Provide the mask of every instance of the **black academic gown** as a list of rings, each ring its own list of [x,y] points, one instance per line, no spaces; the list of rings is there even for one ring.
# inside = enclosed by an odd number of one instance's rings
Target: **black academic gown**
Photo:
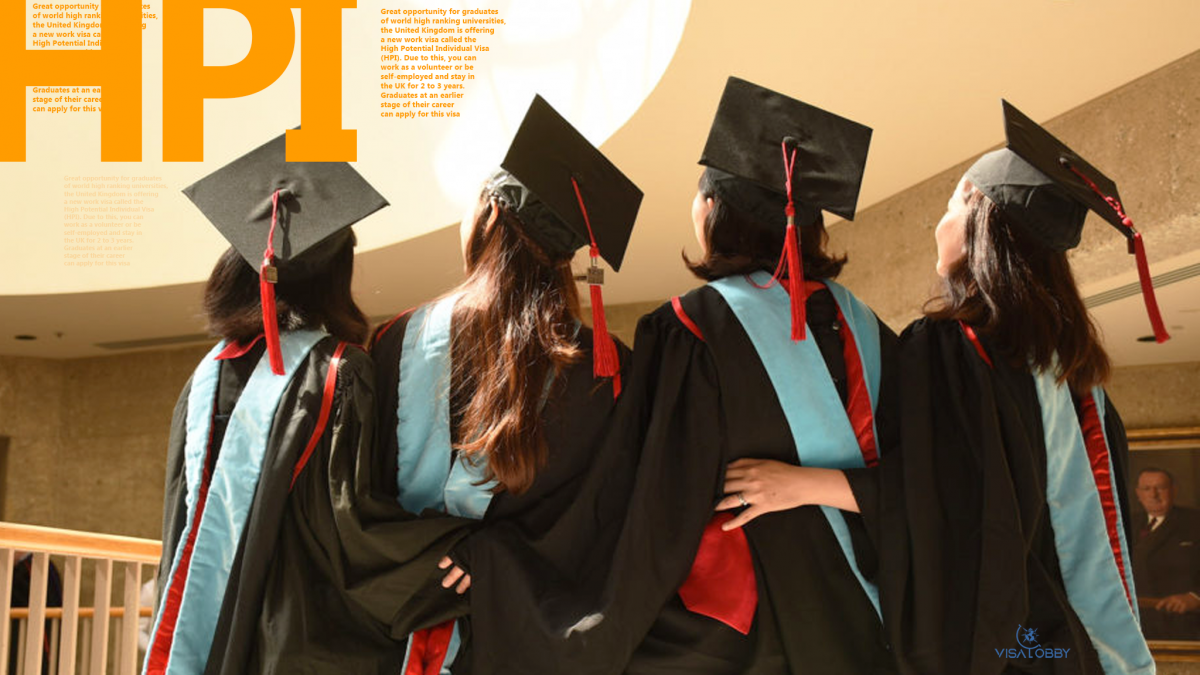
[[[381,458],[374,450],[374,372],[369,356],[350,346],[343,355],[328,426],[292,490],[293,471],[315,427],[329,365],[338,341],[328,336],[315,345],[298,369],[277,407],[254,497],[224,595],[206,671],[208,675],[241,675],[246,673],[311,674],[395,674],[403,658],[406,637],[411,630],[443,620],[448,608],[437,587],[436,563],[466,531],[465,522],[452,518],[417,519],[403,511],[387,493],[387,476],[381,472]],[[162,562],[158,587],[164,590],[186,518],[183,453],[190,381],[175,408],[168,455]],[[241,357],[221,362],[213,431],[213,462],[219,453],[229,415],[265,349],[261,343]]]
[[[957,323],[918,320],[902,336],[901,412],[903,416],[902,453],[883,459],[880,470],[847,472],[880,556],[880,587],[884,618],[903,674],[1102,673],[1094,648],[1066,596],[1046,498],[1046,456],[1041,407],[1030,371],[1014,366],[985,339],[981,342],[995,366],[987,365]],[[1103,420],[1115,471],[1111,481],[1119,498],[1127,542],[1132,542],[1126,494],[1127,446],[1123,425],[1110,400]],[[1067,659],[1000,659],[995,650],[1014,646],[1017,626],[1037,627],[1040,646],[1072,649]]]
[[[474,577],[471,602],[478,646],[490,658],[475,673],[884,673],[892,671],[879,620],[845,559],[824,516],[815,507],[765,515],[745,527],[757,572],[759,607],[749,636],[684,608],[676,591],[688,576],[703,532],[721,495],[724,464],[742,457],[798,461],[792,435],[757,353],[728,305],[714,289],[704,287],[681,298],[682,307],[703,333],[703,340],[685,326],[668,303],[639,322],[631,373],[626,379],[618,416],[598,463],[552,531],[556,539],[521,542],[521,534],[492,526],[467,539]],[[830,293],[814,293],[809,307],[810,325],[823,351],[841,378],[841,343],[831,325],[836,312]],[[865,570],[873,569],[873,556],[861,524],[850,518],[856,537],[856,553]],[[882,448],[893,442],[894,425],[882,403],[876,419]],[[895,335],[881,324],[884,371],[892,370]],[[535,599],[536,620],[526,613],[528,596]]]
[[[1185,507],[1173,506],[1159,526],[1150,531],[1148,518],[1144,512],[1135,515],[1135,536],[1132,541],[1135,584],[1139,595],[1145,598],[1161,598],[1175,594],[1200,593],[1200,511]],[[1148,639],[1177,640],[1200,640],[1200,613],[1178,614],[1156,610],[1151,606],[1141,606],[1142,629]]]
[[[592,330],[581,326],[576,340],[584,356],[556,378],[548,393],[542,415],[543,431],[549,452],[547,464],[540,469],[531,487],[518,496],[504,491],[493,497],[482,520],[472,524],[477,533],[456,546],[452,557],[472,574],[468,618],[464,598],[447,589],[436,588],[447,602],[446,614],[465,619],[459,623],[463,641],[451,671],[457,675],[465,673],[576,672],[572,664],[560,664],[560,670],[518,670],[529,654],[506,658],[517,645],[511,643],[493,644],[499,626],[502,633],[546,635],[542,627],[552,623],[560,613],[538,590],[544,584],[556,588],[589,573],[595,562],[587,555],[594,541],[612,539],[620,520],[596,518],[599,512],[620,510],[617,504],[597,509],[576,504],[588,481],[603,475],[609,465],[597,460],[617,405],[611,380],[593,377]],[[410,314],[404,314],[377,335],[370,352],[376,364],[379,421],[378,448],[394,493],[398,444],[396,433],[400,361]],[[624,382],[628,380],[629,349],[617,341]],[[571,519],[586,513],[584,525],[570,526]]]
[[[629,663],[628,673],[888,673],[894,670],[878,617],[850,568],[824,515],[814,506],[762,515],[744,527],[755,563],[759,603],[751,633],[746,637],[724,624],[687,610],[678,596],[673,593]],[[762,363],[743,327],[718,292],[706,286],[681,298],[681,307],[699,328],[703,341],[685,327],[669,304],[647,317],[639,328],[637,348],[659,353],[659,374],[715,369],[707,406],[651,412],[652,419],[667,414],[678,427],[691,427],[707,417],[719,421],[714,434],[663,450],[685,453],[689,461],[708,463],[716,474],[727,463],[740,458],[770,459],[798,464],[792,433]],[[831,376],[845,404],[846,372],[836,306],[829,291],[812,292],[807,303],[809,338],[816,340]],[[895,444],[896,431],[891,393],[897,337],[881,322],[881,396],[875,419],[883,455]],[[692,541],[722,492],[711,484],[689,484],[695,511],[679,521],[681,535]],[[875,556],[859,517],[846,514],[860,568],[869,579],[874,576]],[[686,349],[670,346],[681,341],[689,343]]]

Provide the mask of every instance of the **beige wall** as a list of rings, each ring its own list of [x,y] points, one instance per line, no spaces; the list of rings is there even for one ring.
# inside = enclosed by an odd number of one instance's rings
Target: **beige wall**
[[[1200,427],[1200,363],[1190,363],[1115,369],[1107,390],[1128,428],[1155,428],[1189,426]]]
[[[1150,263],[1200,249],[1200,118],[1200,51],[1046,122],[1045,127],[1071,147],[1087,148],[1087,160],[1105,169],[1121,189],[1127,212],[1146,237]],[[834,224],[830,229],[832,251],[849,251],[850,261],[839,280],[851,288],[890,325],[900,329],[915,317],[934,286],[936,254],[933,232],[960,177],[978,156],[973,157],[859,213],[852,225]],[[1085,226],[1081,245],[1068,254],[1078,282],[1083,285],[1110,277],[1116,271],[1134,271],[1133,258],[1126,253],[1124,238],[1093,213]],[[996,122],[998,129],[1002,118],[996,105]]]
[[[60,361],[0,357],[0,435],[9,437],[6,478],[3,492],[4,518],[15,522],[153,538],[160,537],[166,441],[174,402],[205,348],[190,348]]]

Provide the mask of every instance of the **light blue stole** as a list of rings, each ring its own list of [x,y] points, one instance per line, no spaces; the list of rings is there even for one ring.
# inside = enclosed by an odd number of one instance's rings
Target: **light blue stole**
[[[261,357],[232,411],[210,480],[207,498],[193,545],[191,562],[180,605],[166,670],[167,674],[193,675],[205,670],[232,566],[255,493],[273,421],[282,396],[309,352],[327,334],[319,331],[281,332],[280,339],[286,376],[272,374],[268,358]],[[223,340],[206,355],[193,374],[188,400],[184,453],[187,515],[168,579],[176,577],[184,547],[191,534],[209,446],[211,424],[219,382],[220,362],[214,359],[227,345]],[[150,651],[158,634],[161,611],[155,622]]]
[[[791,341],[791,311],[787,291],[777,283],[766,289],[758,288],[743,276],[722,278],[708,284],[720,293],[749,337],[769,377],[791,431],[801,465],[837,469],[862,468],[865,464],[857,438],[815,339]],[[854,337],[861,361],[873,414],[878,402],[881,366],[878,322],[873,312],[846,289],[831,281],[825,281]],[[829,507],[821,507],[849,566],[879,616],[880,612],[879,596],[875,585],[865,578],[858,567],[848,527],[842,511]],[[761,287],[769,282],[770,274],[757,272],[750,276]]]
[[[1122,580],[1109,537],[1104,513],[1075,406],[1068,387],[1058,384],[1052,370],[1033,373],[1041,408],[1047,459],[1047,499],[1061,572],[1069,601],[1089,635],[1106,675],[1148,674],[1155,672],[1155,664],[1141,632],[1136,602],[1131,604],[1125,593],[1136,599],[1129,549],[1121,519],[1120,503],[1116,503],[1117,528],[1125,574]],[[1096,387],[1092,391],[1102,429],[1105,416],[1106,399],[1102,388]],[[1110,477],[1116,478],[1110,452],[1108,457]],[[1114,501],[1119,500],[1118,486],[1113,484]],[[1105,447],[1111,447],[1105,430]]]
[[[479,485],[486,471],[486,459],[472,462],[456,458],[452,447],[449,411],[451,365],[450,361],[451,323],[454,306],[459,296],[452,296],[415,310],[407,323],[400,360],[397,407],[397,480],[400,504],[408,511],[416,513],[431,509],[461,517],[482,519],[491,501],[494,481]],[[456,622],[441,673],[447,675],[461,644],[459,627]],[[410,639],[401,672],[407,669],[411,650]]]

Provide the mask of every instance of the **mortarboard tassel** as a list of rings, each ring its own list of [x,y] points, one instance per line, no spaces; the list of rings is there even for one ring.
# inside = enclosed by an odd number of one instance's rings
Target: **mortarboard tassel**
[[[603,271],[598,262],[599,252],[577,181],[572,177],[572,182],[590,239],[590,266],[588,272],[588,279],[592,308],[593,349],[594,377],[612,377],[614,398],[619,396],[621,388],[619,359],[615,345],[608,331],[602,295]]]
[[[1135,256],[1142,295],[1157,343],[1162,343],[1170,339],[1159,310],[1155,294],[1142,235],[1136,230],[1130,217],[1125,213],[1119,200],[1103,193],[1093,181],[1064,158],[1060,158],[1060,163],[1081,178],[1093,191],[1110,205],[1121,219],[1122,225],[1133,233],[1129,243],[1129,252]]]
[[[272,195],[272,218],[267,245],[260,268],[260,291],[263,322],[269,360],[272,372],[277,375],[285,374],[281,350],[274,285],[278,279],[278,272],[274,264],[273,236],[276,228],[278,207],[279,189]]]
[[[793,173],[797,150],[793,146],[789,159],[787,138],[782,143],[788,201],[785,212],[787,216],[787,228],[785,234],[785,251],[788,279],[788,285],[792,314],[791,337],[792,341],[801,341],[806,339],[806,290],[804,282],[799,236],[794,220],[795,210],[792,192]]]
[[[747,276],[751,284],[763,289],[769,288],[777,282],[782,283],[783,275],[786,269],[787,279],[787,290],[790,300],[792,313],[791,336],[792,341],[802,341],[806,339],[806,301],[807,290],[804,281],[799,236],[794,221],[795,209],[792,194],[792,180],[796,151],[794,146],[789,160],[787,149],[790,138],[785,138],[782,144],[787,188],[788,203],[785,209],[788,224],[785,233],[784,249],[771,279],[764,285],[759,285]]]

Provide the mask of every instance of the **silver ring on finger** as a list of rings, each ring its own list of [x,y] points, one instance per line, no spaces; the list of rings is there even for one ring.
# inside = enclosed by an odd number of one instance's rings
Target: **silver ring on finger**
[[[735,494],[742,507],[746,507],[750,506],[749,502],[745,498],[743,492],[740,491]]]

